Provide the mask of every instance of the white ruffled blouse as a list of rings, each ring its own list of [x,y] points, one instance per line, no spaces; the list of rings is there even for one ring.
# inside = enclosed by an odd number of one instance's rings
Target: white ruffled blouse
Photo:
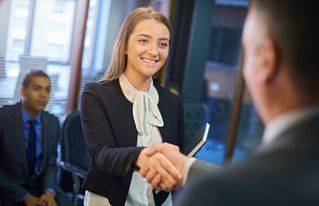
[[[160,112],[158,108],[159,96],[157,91],[153,84],[153,80],[151,83],[148,91],[139,91],[133,87],[133,85],[129,82],[124,73],[119,77],[120,87],[125,96],[129,101],[133,103],[133,116],[137,131],[138,131],[137,144],[136,146],[148,147],[152,144],[161,143],[162,139],[161,135],[157,127],[163,127],[164,123]],[[151,206],[155,205],[153,194],[153,189],[150,184],[147,183],[146,179],[141,176],[138,172],[133,172],[132,179],[126,201],[124,206]],[[172,205],[171,194],[162,205],[167,206]]]

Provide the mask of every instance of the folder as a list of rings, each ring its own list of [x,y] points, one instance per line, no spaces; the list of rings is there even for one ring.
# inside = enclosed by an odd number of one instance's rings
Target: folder
[[[191,140],[187,142],[185,147],[184,147],[182,152],[183,154],[187,154],[188,157],[191,157],[195,155],[205,143],[207,140],[208,133],[209,131],[210,125],[211,124],[207,123],[201,127],[190,139]]]

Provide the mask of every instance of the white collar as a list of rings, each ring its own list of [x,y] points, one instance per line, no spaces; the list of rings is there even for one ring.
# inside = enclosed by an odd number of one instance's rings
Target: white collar
[[[315,106],[309,108],[301,109],[297,111],[289,112],[282,115],[281,115],[273,120],[266,126],[263,137],[262,142],[263,146],[267,145],[272,141],[279,136],[284,132],[299,123],[314,116],[319,114],[319,105]]]
[[[119,80],[120,85],[123,92],[125,96],[129,101],[133,103],[134,101],[135,96],[139,94],[145,94],[151,97],[156,104],[158,104],[159,98],[157,91],[153,84],[153,80],[152,79],[148,90],[144,92],[145,91],[140,91],[135,88],[129,81],[124,73],[120,75]]]
[[[136,128],[140,136],[150,136],[150,131],[153,126],[162,127],[164,124],[163,120],[157,105],[159,101],[159,96],[156,89],[153,84],[153,80],[151,83],[148,91],[145,92],[139,91],[130,83],[124,73],[120,75],[119,80],[120,86],[125,96],[129,101],[133,103],[133,116]]]

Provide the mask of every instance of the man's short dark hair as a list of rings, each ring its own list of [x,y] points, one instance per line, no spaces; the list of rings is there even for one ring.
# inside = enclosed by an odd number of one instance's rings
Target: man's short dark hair
[[[31,82],[31,78],[34,77],[43,77],[48,79],[49,80],[50,80],[49,76],[42,70],[39,70],[33,69],[31,70],[25,75],[23,80],[22,85],[25,88],[27,88]]]
[[[250,9],[256,9],[258,15],[261,15],[267,25],[269,33],[279,50],[280,60],[287,65],[293,79],[297,86],[305,91],[313,91],[318,90],[319,86],[318,80],[319,76],[319,22],[319,0],[308,0],[304,1],[294,0],[250,0]]]

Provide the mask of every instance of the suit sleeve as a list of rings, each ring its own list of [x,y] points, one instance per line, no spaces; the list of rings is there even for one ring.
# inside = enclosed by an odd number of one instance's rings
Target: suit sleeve
[[[220,190],[223,190],[223,185],[218,182],[213,180],[214,178],[211,180],[212,175],[206,174],[196,178],[192,179],[183,189],[183,190],[179,192],[175,200],[176,200],[174,205],[178,206],[182,206],[205,205],[216,205],[220,206],[233,205],[241,205],[240,203],[236,202],[232,202],[232,204],[226,203],[223,200],[220,195]],[[223,198],[230,199],[227,195]]]
[[[18,203],[22,201],[23,197],[25,197],[28,193],[28,191],[24,189],[24,188],[17,184],[16,184],[10,180],[3,174],[1,170],[0,171],[0,198],[6,198],[12,200],[16,203]]]
[[[45,168],[44,169],[44,176],[43,189],[45,190],[49,188],[50,188],[56,191],[58,190],[57,185],[57,166],[56,162],[57,158],[57,146],[60,136],[60,131],[59,120],[55,117],[49,122],[53,122],[49,124],[50,126],[50,134],[47,141],[50,141],[49,147],[44,149],[48,149],[48,157]],[[44,132],[49,132],[47,131],[46,131]]]
[[[0,166],[0,199],[4,198],[9,199],[17,203],[21,202],[24,196],[28,194],[28,191],[19,185],[10,180],[3,172]],[[2,128],[5,122],[4,123],[5,119],[0,118],[0,148],[7,146],[8,145],[3,145],[4,139],[4,132],[3,128]],[[2,155],[0,164],[2,164],[6,161],[2,158],[7,158],[9,157],[4,157],[2,149],[0,149],[0,155],[1,154]],[[4,116],[2,112],[0,112],[0,116]]]
[[[81,118],[83,130],[87,145],[93,162],[99,170],[107,174],[120,175],[126,175],[131,172],[132,172],[137,158],[140,152],[144,148],[138,147],[119,147],[113,132],[115,128],[111,128],[109,112],[108,111],[115,108],[107,108],[107,106],[103,104],[101,97],[108,98],[107,94],[97,90],[96,84],[87,84],[83,92],[81,98]],[[125,128],[125,121],[117,126]],[[115,101],[110,96],[108,101]],[[132,138],[130,137],[120,137],[123,138]]]
[[[196,160],[191,166],[189,170],[188,175],[189,178],[193,178],[195,176],[200,175],[204,173],[211,173],[220,169],[221,169],[221,166],[210,163],[209,162],[200,160]]]

